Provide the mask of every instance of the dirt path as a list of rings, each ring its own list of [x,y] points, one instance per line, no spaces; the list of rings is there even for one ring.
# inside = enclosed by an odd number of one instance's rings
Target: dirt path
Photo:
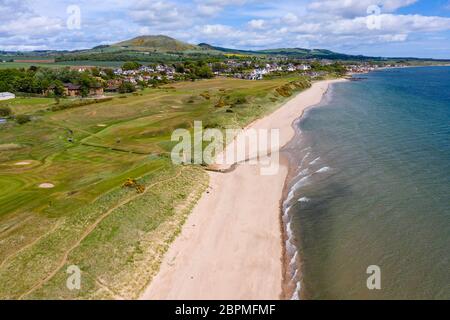
[[[30,243],[21,248],[17,251],[11,254],[4,259],[0,264],[0,269],[11,259],[27,249],[31,247],[37,243],[42,239],[56,230],[62,223],[63,222],[56,222],[54,226],[48,231],[43,234],[34,240]]]
[[[141,194],[137,194],[132,197],[125,200],[121,202],[115,206],[111,208],[98,218],[82,235],[75,244],[68,249],[63,256],[62,260],[52,273],[35,285],[29,290],[20,296],[19,299],[24,299],[28,295],[32,293],[36,290],[40,288],[57,274],[61,268],[65,265],[71,252],[78,247],[85,238],[90,235],[93,230],[106,218],[117,209],[125,205],[142,196],[151,190],[151,188],[159,184],[177,179],[181,175],[185,168],[186,167],[182,167],[179,171],[176,176],[163,180],[154,183],[146,187],[146,191]]]

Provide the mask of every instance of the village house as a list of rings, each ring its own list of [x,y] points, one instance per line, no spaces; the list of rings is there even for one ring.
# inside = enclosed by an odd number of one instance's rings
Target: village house
[[[92,96],[103,96],[104,94],[104,89],[102,85],[98,84],[94,86],[92,86],[89,90],[89,95]]]
[[[302,71],[307,71],[311,69],[311,66],[310,65],[302,64],[297,66],[297,70]]]
[[[81,86],[72,84],[73,83],[66,83],[68,84],[64,84],[64,95],[69,97],[73,97],[80,96],[81,94]]]
[[[64,90],[63,95],[67,97],[78,97],[82,95],[81,85],[78,85],[70,83],[65,83],[64,85],[63,83]],[[100,96],[104,95],[104,91],[103,87],[99,84],[94,86],[89,89],[89,95],[92,96]],[[50,95],[54,94],[55,85],[51,85],[47,90],[42,93],[45,95]]]
[[[67,84],[63,84],[64,90],[63,94],[64,96],[73,97],[81,95],[81,86],[72,84],[70,83],[65,83]],[[55,85],[51,85],[48,89],[43,92],[44,95],[53,95],[55,91]]]
[[[118,92],[119,88],[123,81],[119,79],[108,80],[105,90],[103,91],[111,93]]]
[[[0,100],[7,100],[14,99],[16,97],[15,94],[8,92],[1,92],[0,95]]]
[[[81,72],[79,73],[94,69],[96,67],[92,66],[72,66],[71,65],[70,70]]]

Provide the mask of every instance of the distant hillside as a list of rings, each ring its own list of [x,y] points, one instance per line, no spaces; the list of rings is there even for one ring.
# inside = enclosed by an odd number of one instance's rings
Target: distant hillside
[[[262,50],[242,50],[232,49],[220,47],[217,47],[204,43],[197,45],[205,50],[212,50],[228,54],[232,54],[234,53],[238,54],[259,55],[266,55],[271,56],[276,55],[280,55],[306,59],[315,58],[319,59],[342,60],[361,60],[374,59],[373,57],[357,56],[338,53],[329,50],[321,49],[313,49],[291,48],[270,49]]]
[[[263,57],[280,56],[299,59],[322,59],[348,61],[394,61],[409,62],[413,61],[421,63],[427,61],[433,62],[438,60],[426,59],[404,58],[391,58],[371,57],[359,55],[349,55],[322,49],[284,48],[260,50],[245,50],[233,49],[215,46],[206,43],[202,43],[195,45],[180,41],[164,35],[145,35],[110,45],[100,45],[91,49],[68,51],[54,51],[50,50],[46,51],[22,52],[0,52],[0,60],[6,60],[11,61],[16,57],[46,57],[53,58],[58,62],[67,62],[76,63],[80,61],[84,64],[89,64],[89,61],[110,62],[137,61],[151,63],[170,63],[184,61],[187,59],[195,60],[210,59],[228,59],[229,55],[256,56]]]
[[[157,35],[155,36],[141,36],[134,38],[130,40],[123,41],[112,45],[112,47],[119,47],[138,50],[139,51],[145,50],[154,51],[167,52],[171,51],[176,52],[192,50],[198,50],[198,47],[163,35]]]

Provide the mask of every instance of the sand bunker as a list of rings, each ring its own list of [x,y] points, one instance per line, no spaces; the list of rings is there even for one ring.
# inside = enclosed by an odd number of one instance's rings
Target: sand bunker
[[[20,161],[22,162],[18,162],[13,165],[20,166],[24,166],[29,165],[32,163],[29,161]]]
[[[43,183],[39,185],[39,188],[46,189],[50,189],[55,187],[53,184],[49,183]]]
[[[97,127],[107,127],[107,125],[105,124],[98,124]]]

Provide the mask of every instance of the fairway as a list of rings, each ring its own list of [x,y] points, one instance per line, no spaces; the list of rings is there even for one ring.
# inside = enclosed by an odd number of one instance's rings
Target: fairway
[[[276,90],[288,84],[293,93],[301,89],[300,85],[291,83],[299,78],[286,78],[263,81],[249,81],[223,78],[210,80],[178,83],[133,94],[117,96],[109,101],[51,112],[55,100],[44,98],[20,98],[0,104],[10,106],[14,114],[30,114],[34,120],[21,126],[13,122],[0,126],[0,201],[0,299],[66,298],[77,299],[106,298],[136,299],[158,270],[162,258],[170,243],[174,240],[191,209],[207,186],[208,176],[201,166],[174,166],[169,157],[172,148],[171,135],[174,130],[180,128],[192,129],[194,121],[201,121],[209,128],[241,128],[274,110],[288,99],[289,95],[281,96]],[[83,273],[83,289],[78,291],[69,291],[65,284],[66,270],[69,265],[78,265]],[[132,188],[122,187],[129,177],[135,180],[146,189],[141,193]],[[53,185],[48,189],[41,188],[43,184]]]

